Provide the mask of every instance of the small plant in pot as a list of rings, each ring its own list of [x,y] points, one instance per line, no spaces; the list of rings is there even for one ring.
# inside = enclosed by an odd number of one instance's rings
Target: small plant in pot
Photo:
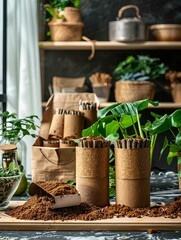
[[[77,41],[81,40],[82,36],[82,32],[84,25],[81,20],[80,12],[79,8],[80,4],[80,0],[49,0],[46,5],[45,3],[45,8],[50,15],[52,17],[50,21],[48,21],[48,25],[50,29],[51,40],[54,41]]]
[[[158,102],[155,102],[148,99],[138,101],[119,104],[119,102],[99,111],[99,120],[90,127],[84,130],[83,131],[83,136],[97,136],[101,135],[107,139],[115,142],[115,162],[116,184],[116,202],[119,204],[124,204],[133,207],[147,207],[150,203],[150,156],[152,156],[152,152],[154,147],[156,133],[152,137],[141,123],[141,116],[140,112],[148,107],[148,103],[158,107]],[[144,199],[139,196],[145,195]],[[151,139],[148,137],[151,136]],[[112,176],[112,169],[111,174]]]
[[[22,181],[20,184],[20,188],[16,190],[18,195],[24,193],[26,189],[27,183],[26,174],[25,176],[23,162],[25,162],[25,159],[23,159],[23,153],[24,149],[24,144],[21,140],[26,136],[36,137],[36,134],[34,132],[38,127],[35,123],[35,122],[39,118],[35,115],[28,116],[24,118],[19,119],[15,113],[10,113],[6,111],[6,112],[0,114],[1,122],[0,131],[1,131],[0,135],[2,138],[0,142],[1,154],[1,165],[4,169],[5,165],[7,168],[11,162],[17,161],[17,165],[19,169],[22,173]],[[8,160],[9,161],[5,161],[3,160]]]
[[[161,77],[163,77],[167,70],[167,68],[164,63],[161,63],[159,58],[152,58],[148,56],[139,55],[135,57],[133,56],[129,56],[123,61],[118,64],[113,73],[116,79],[115,86],[115,98],[117,102],[130,102],[148,98],[153,100],[155,95],[155,85],[157,80]]]

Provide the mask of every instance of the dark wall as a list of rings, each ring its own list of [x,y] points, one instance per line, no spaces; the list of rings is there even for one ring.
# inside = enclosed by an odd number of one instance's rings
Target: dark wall
[[[93,60],[88,60],[88,58],[90,51],[44,51],[44,55],[42,59],[42,62],[44,66],[44,75],[42,81],[42,87],[43,91],[42,93],[43,101],[46,101],[50,95],[48,87],[52,85],[52,76],[75,77],[86,76],[85,91],[92,91],[90,82],[89,81],[89,76],[93,73],[98,71],[101,72],[106,72],[111,74],[118,63],[127,56],[131,54],[137,55],[138,54],[146,54],[154,57],[158,57],[168,65],[171,70],[181,70],[181,50],[169,50],[169,46],[167,50],[158,50],[138,51],[134,50],[130,51],[122,50],[106,51],[108,50],[101,51],[97,51]],[[108,40],[108,25],[110,21],[116,20],[118,11],[123,5],[134,4],[138,6],[143,20],[147,26],[157,23],[181,23],[181,1],[175,0],[170,1],[168,0],[124,0],[81,0],[81,12],[82,18],[85,24],[84,33],[88,38],[102,41],[104,40]],[[42,4],[47,0],[40,0],[40,40],[47,40],[46,34],[47,28],[45,21],[46,15]],[[157,93],[155,99],[161,101],[172,101],[170,93],[164,90],[165,81],[162,82],[158,82]],[[164,163],[156,162],[155,166],[172,169],[175,169],[176,165],[170,166],[169,167]],[[113,85],[109,101],[114,101],[114,83]],[[134,11],[131,10],[126,12],[124,16],[134,15]],[[170,111],[169,109],[167,110],[162,110],[163,113]]]

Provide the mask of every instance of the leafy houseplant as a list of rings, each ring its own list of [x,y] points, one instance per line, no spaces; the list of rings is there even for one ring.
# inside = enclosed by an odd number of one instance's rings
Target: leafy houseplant
[[[114,141],[121,138],[132,138],[139,137],[143,139],[151,136],[151,149],[150,155],[152,156],[153,151],[155,142],[155,137],[156,133],[152,136],[148,133],[150,132],[145,130],[145,126],[142,125],[141,120],[141,116],[140,112],[148,107],[148,103],[158,107],[158,102],[149,100],[150,99],[140,100],[140,101],[124,103],[120,104],[121,103],[116,103],[110,106],[99,111],[98,115],[99,117],[98,121],[88,128],[83,130],[83,136],[100,136],[100,135],[109,140]],[[111,169],[110,182],[112,185],[109,192],[114,193],[114,179],[111,178],[114,176],[112,166]]]
[[[82,36],[82,32],[84,25],[81,20],[80,12],[79,8],[80,4],[80,0],[50,0],[49,3],[45,4],[45,8],[52,18],[48,20],[48,24],[50,29],[51,40],[54,41],[77,41],[81,40]]]
[[[143,56],[139,55],[135,57],[133,56],[129,56],[123,61],[118,64],[113,73],[115,77],[116,81],[115,88],[115,95],[116,101],[121,102],[134,101],[149,98],[153,100],[155,92],[155,82],[166,73],[167,69],[164,63],[161,63],[159,58],[152,58],[148,56]]]
[[[63,13],[62,15],[61,12],[67,7],[79,8],[80,4],[80,0],[50,0],[48,4],[45,4],[45,7],[48,13],[53,17],[60,18],[60,19],[64,19]],[[56,12],[55,10],[56,8]]]
[[[0,118],[2,119],[0,130],[1,131],[0,136],[2,136],[3,140],[8,140],[10,144],[11,143],[18,143],[24,137],[28,135],[29,135],[32,137],[36,137],[36,134],[32,133],[31,132],[31,131],[35,131],[38,127],[35,123],[35,119],[36,120],[39,118],[35,115],[27,116],[27,117],[20,119],[18,119],[17,115],[14,113],[10,114],[10,113],[6,111],[6,112],[0,114]]]
[[[172,139],[170,140],[169,140],[165,137],[160,157],[162,154],[166,149],[170,150],[168,152],[167,159],[167,163],[170,164],[172,163],[173,159],[177,159],[178,167],[179,187],[180,191],[181,189],[181,119],[181,109],[178,109],[171,114],[169,115],[166,114],[160,118],[156,120],[151,124],[146,127],[146,130],[150,132],[150,135],[154,135],[155,133],[159,134],[167,131],[171,131],[172,135]]]
[[[21,171],[23,171],[23,169],[21,155],[22,148],[21,143],[22,139],[26,136],[36,137],[36,134],[33,132],[39,127],[35,124],[35,120],[39,118],[35,115],[27,116],[27,117],[20,119],[18,118],[16,114],[7,112],[5,112],[0,114],[1,121],[0,132],[1,130],[0,135],[2,139],[0,143],[1,147],[6,146],[11,146],[12,144],[17,146],[17,160]],[[2,159],[8,159],[13,160],[9,163],[13,162],[14,157],[14,153],[13,156],[11,150],[10,152],[6,152],[2,153]],[[26,180],[24,175],[22,179]]]

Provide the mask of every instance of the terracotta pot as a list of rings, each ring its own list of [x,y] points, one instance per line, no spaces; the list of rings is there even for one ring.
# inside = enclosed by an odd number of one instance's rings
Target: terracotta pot
[[[116,204],[123,204],[133,208],[149,207],[150,205],[150,152],[150,148],[127,149],[121,148],[115,148],[115,164],[116,186]]]
[[[80,193],[82,202],[87,202],[93,204],[97,206],[102,207],[109,205],[109,147],[96,148],[76,147],[76,188]]]
[[[181,83],[172,83],[171,86],[171,90],[173,101],[177,103],[181,103]]]
[[[155,91],[155,84],[151,82],[147,81],[142,82],[134,81],[117,81],[115,84],[115,100],[122,103],[125,102],[131,102],[148,98],[152,100],[154,99]]]

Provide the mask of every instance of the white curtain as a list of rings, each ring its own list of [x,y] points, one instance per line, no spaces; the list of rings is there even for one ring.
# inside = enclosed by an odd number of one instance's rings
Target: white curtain
[[[41,95],[40,72],[39,54],[38,43],[38,28],[37,5],[38,0],[7,0],[7,69],[7,109],[9,112],[13,112],[17,113],[19,118],[22,118],[33,114],[37,115],[40,119],[42,118],[41,103]],[[34,141],[29,135],[24,140],[26,144],[27,151],[26,158],[26,173],[31,175],[31,148]]]

